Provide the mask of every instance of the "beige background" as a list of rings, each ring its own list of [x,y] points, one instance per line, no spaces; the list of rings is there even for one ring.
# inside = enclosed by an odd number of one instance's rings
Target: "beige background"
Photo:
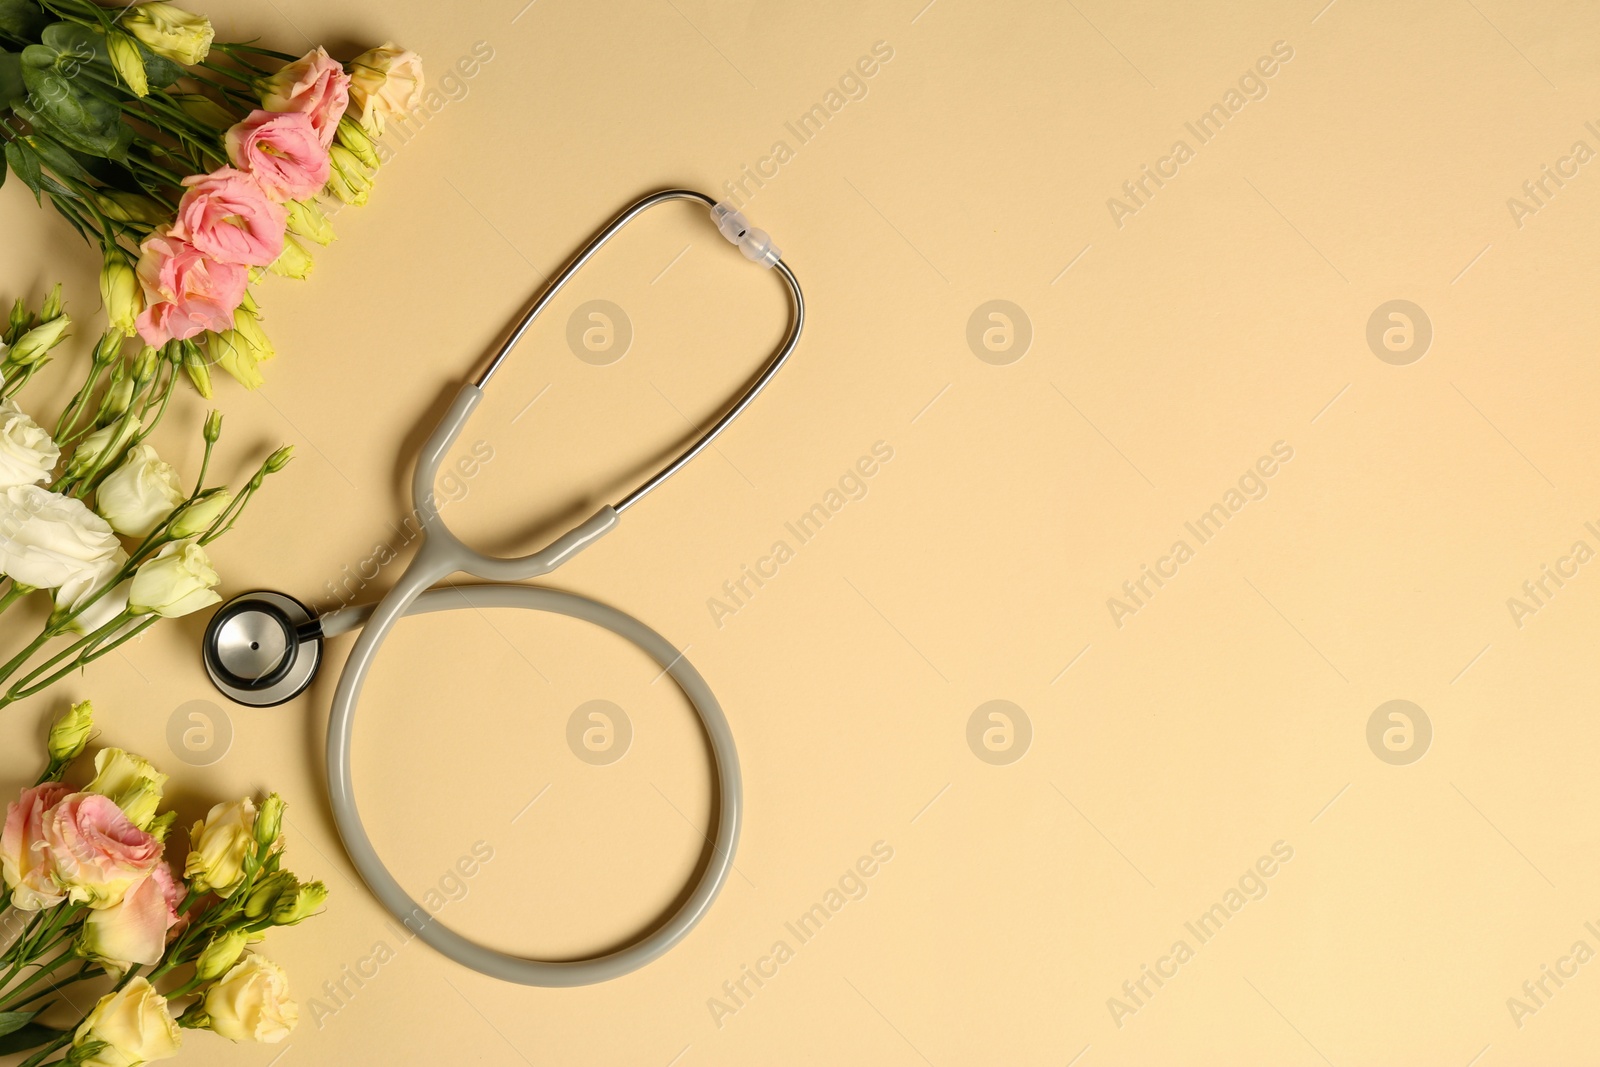
[[[107,742],[144,750],[182,772],[185,811],[250,787],[289,796],[293,866],[334,889],[325,919],[272,939],[307,1013],[287,1047],[234,1047],[197,1035],[193,1063],[525,1063],[1533,1064],[1594,1062],[1600,964],[1588,963],[1519,1028],[1506,1003],[1600,924],[1594,764],[1600,576],[1592,562],[1518,628],[1506,601],[1600,522],[1594,405],[1599,162],[1588,163],[1519,227],[1506,202],[1581,141],[1600,151],[1599,15],[1577,0],[1376,2],[715,4],[697,0],[448,4],[212,1],[220,32],[296,51],[322,41],[344,55],[391,36],[423,53],[436,75],[484,41],[494,56],[387,165],[369,208],[344,213],[309,285],[272,278],[261,292],[281,354],[256,395],[224,382],[225,468],[241,472],[281,440],[300,456],[215,553],[229,593],[273,585],[330,605],[327,585],[393,538],[419,433],[546,274],[619,207],[651,188],[685,184],[716,193],[785,140],[793,155],[748,203],[803,280],[812,313],[794,363],[725,439],[552,580],[634,612],[687,650],[724,701],[741,745],[748,816],[735,874],[705,923],[658,964],[598,988],[536,991],[490,981],[398,939],[345,862],[323,802],[321,744],[332,671],[304,698],[272,711],[227,708],[232,747],[213,765],[188,770],[167,746],[168,721],[189,701],[216,701],[197,660],[202,616],[171,625],[0,720],[6,788],[30,774],[43,721],[68,697],[94,696]],[[361,710],[356,775],[373,835],[405,885],[420,896],[480,841],[494,852],[441,917],[463,931],[527,953],[585,953],[627,937],[671,901],[704,849],[709,766],[687,706],[637,653],[576,624],[495,613],[417,620],[393,638]],[[465,434],[495,452],[446,515],[483,546],[529,548],[580,507],[617,499],[651,459],[709,416],[780,336],[782,288],[743,263],[691,209],[647,215],[550,307]],[[94,257],[14,187],[0,195],[5,297],[65,277],[80,313],[92,306]],[[880,440],[894,457],[744,608],[717,626],[707,605]],[[1294,457],[1120,629],[1106,604],[1280,440]],[[568,350],[567,318],[591,298],[624,307],[635,334],[624,359],[598,368]],[[625,708],[635,736],[620,762],[591,767],[564,740],[573,709],[596,698]],[[1419,304],[1435,334],[1421,361],[1391,366],[1367,346],[1368,317],[1394,298]],[[1421,706],[1434,734],[1421,761],[1391,766],[1367,746],[1368,718],[1391,698]],[[1034,334],[1020,361],[993,366],[967,346],[968,317],[993,298],[1019,305]],[[1000,698],[1024,709],[1032,745],[1009,766],[980,761],[966,739],[975,708]],[[1294,55],[1209,144],[1184,130],[1281,41]],[[807,145],[786,129],[881,40],[894,55]],[[881,840],[894,855],[806,945],[785,930]],[[1281,840],[1294,854],[1208,944],[1185,930]],[[1106,202],[1183,138],[1195,156],[1119,229]],[[1182,938],[1195,955],[1119,1026],[1107,1001]],[[782,939],[795,955],[720,1025],[708,1003]],[[321,988],[374,957],[388,959],[342,1006]],[[170,433],[162,450],[192,471],[195,443]]]

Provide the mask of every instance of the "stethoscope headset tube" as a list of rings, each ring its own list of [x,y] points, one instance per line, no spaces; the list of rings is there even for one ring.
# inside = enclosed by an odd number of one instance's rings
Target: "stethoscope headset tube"
[[[412,495],[423,533],[417,554],[390,592],[371,608],[347,608],[317,620],[297,617],[287,604],[263,600],[283,594],[251,593],[222,609],[206,633],[206,667],[229,696],[262,684],[276,696],[292,680],[303,690],[310,677],[298,678],[306,659],[319,660],[323,636],[333,637],[362,627],[334,690],[325,757],[330,805],[345,849],[375,898],[416,936],[455,961],[493,977],[530,986],[569,987],[610,980],[642,967],[678,943],[705,914],[731,871],[742,819],[742,785],[732,730],[710,686],[677,647],[634,617],[579,594],[517,583],[549,573],[615,527],[620,516],[711,444],[766,387],[796,347],[804,322],[804,302],[799,283],[765,232],[751,228],[740,213],[692,189],[670,189],[645,196],[612,219],[543,287],[476,380],[463,386],[420,452],[412,477]],[[350,770],[355,711],[365,682],[385,638],[404,616],[468,607],[525,609],[558,613],[608,629],[643,650],[679,685],[698,715],[712,750],[717,784],[715,830],[694,886],[671,916],[622,948],[589,959],[529,960],[476,943],[443,925],[409,895],[381,861],[361,819]],[[657,204],[683,199],[707,206],[718,229],[752,261],[775,270],[785,281],[791,296],[791,318],[786,336],[756,377],[717,420],[671,462],[614,505],[608,505],[539,551],[513,559],[479,553],[459,540],[441,519],[432,488],[441,463],[482,398],[484,388],[547,304],[601,247],[638,215]],[[260,634],[316,649],[311,657],[290,647],[281,668],[261,672],[233,670],[219,645],[232,625],[236,644]],[[434,586],[460,572],[493,584]],[[252,664],[243,643],[234,652],[241,663]]]

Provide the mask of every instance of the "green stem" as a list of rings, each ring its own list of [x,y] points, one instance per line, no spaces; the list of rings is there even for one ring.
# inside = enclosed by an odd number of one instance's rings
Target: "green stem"
[[[153,614],[143,619],[128,632],[101,647],[85,652],[53,674],[38,682],[25,688],[14,687],[0,698],[0,708],[42,691],[76,670],[88,665],[151,627],[161,616]]]
[[[74,1031],[70,1030],[63,1033],[20,1065],[18,1067],[40,1067],[46,1058],[72,1041],[74,1036]]]
[[[20,584],[13,579],[6,593],[0,597],[0,612],[4,612],[15,602],[33,591],[33,587]]]

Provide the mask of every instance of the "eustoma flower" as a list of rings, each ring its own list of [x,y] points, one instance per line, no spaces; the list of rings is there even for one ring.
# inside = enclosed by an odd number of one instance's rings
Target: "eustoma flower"
[[[161,859],[162,845],[150,834],[136,827],[111,798],[88,792],[72,794],[60,800],[43,819],[42,838],[48,848],[53,878],[73,902],[86,904],[92,909],[109,908],[121,902],[127,891],[146,879]]]
[[[278,73],[260,83],[262,108],[272,112],[300,112],[309,117],[325,150],[333,141],[339,121],[349,105],[349,79],[341,65],[319,46],[299,60],[285,66]]]
[[[261,956],[251,954],[244,957],[207,992],[203,1003],[208,1029],[233,1041],[280,1042],[292,1031],[298,1021],[298,1006],[288,995],[288,980],[282,968]]]
[[[278,201],[301,200],[315,195],[327,182],[329,175],[329,155],[310,116],[297,112],[277,113],[257,110],[227,131],[225,141],[228,157],[235,167],[253,176],[267,194]]]
[[[358,56],[349,64],[350,74],[349,98],[353,115],[363,128],[376,135],[382,135],[386,119],[407,114],[423,102],[424,78],[421,60],[417,53],[400,48],[391,41]]]
[[[33,485],[13,486],[0,494],[0,572],[19,582],[38,588],[56,588],[83,576],[97,574],[122,548],[110,526],[79,500]]]
[[[250,175],[236,168],[221,168],[208,174],[190,176],[182,182],[188,188],[181,200],[171,233],[173,237],[188,242],[214,262],[244,266],[268,266],[282,253],[287,217],[286,210],[271,200],[260,182]]]
[[[122,464],[103,480],[96,494],[96,510],[118,534],[143,539],[187,497],[172,466],[161,460],[151,446],[141,444],[130,449]]]
[[[12,903],[17,909],[33,911],[52,906],[64,900],[65,894],[53,878],[54,868],[43,830],[46,816],[53,807],[73,791],[68,787],[52,781],[22,791],[20,798],[9,805],[3,832],[0,832],[0,870],[6,885],[13,892]]]
[[[98,1051],[72,1061],[78,1067],[131,1067],[136,1064],[172,1058],[180,1052],[183,1036],[170,1013],[166,1001],[144,977],[136,977],[117,990],[101,998],[75,1033],[73,1043],[76,1049],[84,1049],[94,1044],[104,1045]]]
[[[220,580],[204,550],[193,540],[169,543],[153,558],[142,564],[134,576],[129,593],[129,609],[136,615],[154,614],[168,618],[175,618],[219,602],[221,597],[213,591]]]
[[[60,450],[46,432],[11,400],[0,402],[0,489],[48,482],[60,455]]]
[[[207,330],[226,330],[232,321],[232,313],[242,299],[249,279],[245,267],[213,261],[193,245],[170,234],[155,233],[143,242],[137,271],[150,303],[137,319],[138,332],[148,344],[159,346],[173,339],[187,339]]]
[[[97,960],[114,972],[123,972],[133,965],[154,965],[162,960],[170,931],[181,921],[177,910],[185,892],[166,864],[157,864],[147,878],[127,892],[121,901],[113,907],[89,913],[77,945],[79,954]]]

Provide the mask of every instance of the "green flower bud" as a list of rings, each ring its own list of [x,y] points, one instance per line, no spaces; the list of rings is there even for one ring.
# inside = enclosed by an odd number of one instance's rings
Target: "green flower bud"
[[[143,59],[136,41],[125,33],[113,31],[107,34],[106,42],[112,65],[120,79],[137,98],[145,98],[149,92],[148,79]]]
[[[208,19],[165,2],[147,2],[132,6],[122,20],[123,27],[155,54],[187,66],[197,65],[207,58],[214,36],[213,28]]]
[[[168,526],[166,536],[174,540],[181,540],[200,535],[207,531],[223,513],[232,501],[232,495],[225,489],[215,489],[203,494],[179,509]]]
[[[324,904],[329,893],[322,882],[315,882],[297,886],[293,893],[286,893],[279,896],[272,910],[272,923],[280,927],[294,925],[315,914]]]
[[[254,831],[256,842],[264,848],[270,848],[277,840],[280,833],[285,804],[279,794],[271,793],[263,801],[258,810]]]
[[[132,263],[124,253],[115,248],[107,252],[100,277],[100,291],[110,325],[125,336],[133,336],[136,329],[135,323],[144,306],[142,290]]]
[[[196,961],[195,980],[202,983],[216,980],[233,967],[246,948],[247,936],[242,930],[221,932],[213,937]]]
[[[155,377],[160,365],[160,357],[158,352],[154,347],[146,345],[140,351],[133,364],[136,389],[143,390]]]
[[[264,470],[268,473],[276,473],[284,468],[293,457],[293,446],[281,446],[270,455],[264,465]]]
[[[282,254],[269,267],[272,273],[298,280],[306,280],[314,266],[314,260],[301,244],[293,236],[285,236]]]
[[[50,292],[41,310],[40,316],[41,322],[48,322],[57,318],[61,317],[63,309],[62,292],[62,283],[57,283]]]
[[[190,341],[179,342],[183,367],[196,389],[204,399],[211,399],[212,389],[208,366],[198,348]]]
[[[93,356],[94,361],[102,368],[110,366],[120,358],[126,336],[119,328],[114,328],[106,332],[96,346]]]
[[[292,900],[298,888],[298,882],[290,872],[278,871],[262,879],[249,891],[242,908],[244,915],[253,922],[267,917],[273,912],[280,898],[285,896]]]
[[[52,763],[65,763],[74,759],[82,753],[87,744],[93,723],[93,711],[91,702],[86,700],[73,705],[52,725],[48,739],[48,754]]]
[[[146,828],[147,832],[151,834],[156,840],[164,842],[177,816],[177,811],[169,810],[155,817]]]
[[[220,410],[213,409],[208,414],[203,427],[203,437],[206,442],[214,444],[220,437],[223,416]]]
[[[374,170],[378,169],[380,163],[373,144],[367,133],[363,131],[358,123],[347,117],[340,119],[336,133],[337,142],[346,148],[365,165]]]
[[[164,209],[154,200],[141,194],[116,190],[102,190],[93,194],[96,205],[102,214],[114,221],[123,223],[136,222],[154,226],[170,220],[170,213]]]
[[[336,236],[325,214],[315,200],[304,201],[291,201],[286,204],[288,211],[288,230],[292,233],[306,238],[324,246],[329,245]]]
[[[212,99],[201,93],[174,93],[172,98],[186,115],[218,130],[224,130],[235,124],[236,118]]]
[[[59,314],[24,333],[10,349],[8,359],[13,365],[26,366],[35,363],[64,339],[71,322],[69,315]]]
[[[13,344],[29,326],[32,320],[32,316],[27,309],[23,299],[19,297],[14,304],[10,313],[8,326],[5,339],[7,344]]]
[[[330,149],[330,159],[332,167],[328,188],[340,201],[353,206],[362,206],[366,203],[373,183],[371,175],[356,155],[343,145],[336,143]]]

